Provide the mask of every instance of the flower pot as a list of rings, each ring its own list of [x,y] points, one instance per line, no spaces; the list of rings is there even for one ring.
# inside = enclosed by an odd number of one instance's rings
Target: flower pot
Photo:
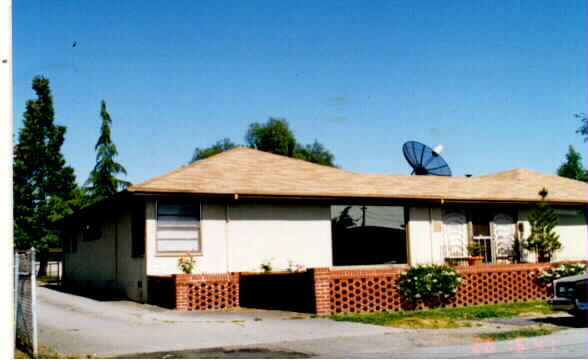
[[[471,266],[482,265],[484,260],[485,259],[481,256],[473,256],[468,258],[468,264]]]

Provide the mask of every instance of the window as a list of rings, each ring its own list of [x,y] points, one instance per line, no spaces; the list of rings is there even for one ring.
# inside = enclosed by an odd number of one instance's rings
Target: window
[[[133,202],[132,211],[132,226],[131,224],[132,247],[131,251],[132,257],[139,257],[144,256],[145,252],[145,202],[138,200]]]
[[[157,201],[157,253],[181,253],[189,251],[201,251],[200,236],[200,206],[189,202],[167,201]]]
[[[83,241],[94,241],[100,239],[101,235],[101,223],[96,220],[92,221],[92,222],[88,223],[83,226],[83,238],[82,236]]]
[[[401,264],[407,264],[407,246],[405,226],[405,208],[400,206],[389,206],[337,205],[331,207],[333,266],[356,265]]]

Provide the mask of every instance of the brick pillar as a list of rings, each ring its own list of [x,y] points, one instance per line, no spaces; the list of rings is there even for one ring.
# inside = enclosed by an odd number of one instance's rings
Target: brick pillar
[[[327,314],[331,314],[330,303],[330,293],[329,289],[330,277],[330,272],[329,268],[316,268],[308,270],[312,272],[313,278],[315,303],[316,309],[316,313],[320,315]]]
[[[189,275],[177,274],[173,274],[172,279],[174,284],[175,294],[175,310],[189,310],[190,305],[187,298],[188,294],[188,290]]]
[[[239,308],[240,306],[240,281],[241,273],[239,272],[231,272],[230,275],[230,281],[235,284],[235,290],[236,290],[234,307]]]

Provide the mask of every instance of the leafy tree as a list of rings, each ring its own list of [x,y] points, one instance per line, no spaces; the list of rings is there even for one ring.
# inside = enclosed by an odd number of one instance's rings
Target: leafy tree
[[[580,120],[582,124],[581,125],[576,132],[579,133],[584,136],[584,141],[586,142],[588,139],[587,129],[587,125],[586,114],[584,113],[577,113],[579,114],[575,114],[574,117]]]
[[[311,144],[304,146],[297,144],[294,151],[294,157],[311,162],[329,166],[334,166],[334,155],[330,152],[324,148],[324,146],[315,140],[314,144]]]
[[[246,140],[249,146],[255,149],[259,150],[292,157],[296,146],[296,140],[294,134],[290,129],[288,123],[285,119],[277,118],[270,118],[267,123],[261,124],[257,122],[250,124],[249,128],[246,135]]]
[[[559,240],[559,235],[554,232],[554,228],[558,225],[559,220],[553,209],[549,206],[545,200],[548,193],[546,189],[542,189],[539,193],[541,200],[533,209],[529,214],[528,219],[531,226],[531,233],[529,237],[523,241],[523,248],[536,254],[540,262],[550,261],[553,254],[562,248],[562,244]]]
[[[100,115],[102,119],[100,134],[94,149],[97,151],[95,168],[90,172],[88,180],[86,182],[87,190],[92,200],[97,201],[107,198],[131,185],[131,183],[117,178],[116,174],[127,174],[126,169],[121,164],[116,162],[114,158],[118,153],[116,146],[112,141],[111,136],[111,128],[112,120],[110,115],[107,110],[105,101],[102,99]]]
[[[586,169],[583,167],[581,155],[580,153],[576,152],[572,145],[570,145],[568,153],[566,155],[566,160],[558,169],[557,174],[560,176],[578,180],[582,181],[586,181],[587,174],[586,173]]]
[[[66,128],[54,123],[54,111],[49,80],[43,77],[36,77],[31,84],[38,98],[27,101],[23,119],[24,125],[19,131],[17,143],[14,150],[13,165],[14,205],[14,239],[16,248],[24,250],[33,246],[39,250],[40,267],[39,276],[45,275],[49,248],[59,246],[61,233],[52,226],[52,221],[63,217],[70,208],[77,206],[74,200],[76,188],[74,170],[67,165],[61,151]]]
[[[315,140],[314,144],[304,145],[297,143],[296,139],[293,132],[289,127],[287,120],[280,118],[271,118],[265,123],[259,123],[257,122],[250,124],[245,137],[247,145],[252,148],[264,151],[296,158],[323,165],[331,166],[335,167],[334,160],[334,155],[325,148],[322,144]],[[226,138],[207,148],[196,148],[192,157],[192,162],[209,157],[238,146],[229,139]]]
[[[204,159],[217,154],[233,148],[239,145],[233,143],[229,138],[225,138],[219,141],[218,141],[213,145],[207,148],[196,148],[192,157],[191,163],[193,162]]]

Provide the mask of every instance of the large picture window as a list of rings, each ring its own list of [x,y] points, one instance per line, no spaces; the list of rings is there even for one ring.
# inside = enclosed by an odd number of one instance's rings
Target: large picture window
[[[181,253],[189,251],[198,252],[201,250],[200,234],[200,205],[189,202],[183,202],[161,200],[157,202],[157,253]]]
[[[356,265],[399,264],[407,264],[407,246],[405,226],[405,212],[404,207],[398,206],[345,205],[331,206],[333,266]]]

